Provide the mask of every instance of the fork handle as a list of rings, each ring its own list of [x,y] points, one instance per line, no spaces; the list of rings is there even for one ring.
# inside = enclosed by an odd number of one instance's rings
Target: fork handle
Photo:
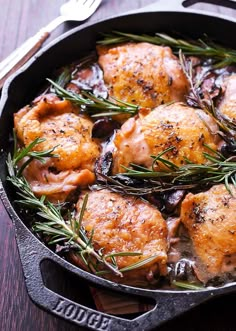
[[[16,49],[7,57],[0,63],[0,90],[8,77],[22,66],[40,49],[42,45],[45,41],[50,35],[53,30],[66,20],[63,18],[65,17],[59,16],[51,22],[45,27],[40,30],[33,36],[26,40],[21,46]]]

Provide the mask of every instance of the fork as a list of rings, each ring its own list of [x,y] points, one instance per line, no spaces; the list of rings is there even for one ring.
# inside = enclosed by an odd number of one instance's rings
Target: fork
[[[24,64],[38,51],[45,41],[50,35],[52,31],[56,29],[59,25],[67,21],[78,21],[82,22],[89,18],[96,10],[100,4],[102,0],[70,0],[64,4],[60,8],[60,15],[52,21],[46,26],[39,30],[35,35],[31,37],[27,40],[19,47],[0,63],[0,90],[4,83],[9,76],[18,69]]]

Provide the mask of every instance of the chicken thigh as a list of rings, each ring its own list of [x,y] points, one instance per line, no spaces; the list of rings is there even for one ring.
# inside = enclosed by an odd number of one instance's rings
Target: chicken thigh
[[[25,170],[24,175],[35,193],[39,196],[43,194],[47,195],[52,200],[64,200],[68,194],[79,186],[85,186],[94,182],[95,176],[93,172],[95,160],[99,156],[100,150],[99,144],[91,138],[92,121],[78,114],[78,108],[74,107],[69,101],[61,100],[53,95],[43,95],[35,100],[32,106],[26,106],[15,114],[14,118],[16,133],[19,140],[23,146],[27,146],[37,138],[42,138],[45,140],[35,146],[34,151],[44,151],[55,147],[54,153],[56,157],[47,158],[45,165],[34,159]]]
[[[134,163],[140,165],[151,168],[153,160],[150,155],[157,155],[163,152],[170,147],[173,147],[169,152],[165,153],[162,157],[174,163],[175,165],[180,166],[185,163],[186,158],[190,161],[197,164],[206,163],[203,152],[209,152],[209,149],[204,145],[206,144],[213,150],[217,149],[218,140],[217,136],[211,133],[211,131],[217,131],[217,126],[213,120],[200,109],[194,109],[181,103],[173,103],[169,105],[162,105],[158,107],[145,116],[140,115],[136,118],[131,118],[123,124],[121,128],[116,134],[114,140],[114,162],[113,173],[125,172],[123,166],[128,167],[130,163]],[[163,168],[161,162],[158,167]]]
[[[143,283],[154,282],[156,275],[165,275],[167,271],[167,251],[168,247],[167,240],[167,225],[161,214],[155,207],[139,198],[128,196],[122,196],[104,189],[104,190],[93,191],[89,192],[87,205],[83,218],[82,224],[87,232],[91,234],[93,230],[93,243],[97,249],[103,249],[103,254],[110,254],[120,252],[139,252],[143,254],[139,256],[118,256],[116,260],[118,268],[122,269],[132,264],[153,256],[152,261],[137,269],[124,273],[124,278],[115,280],[121,282],[141,285]],[[85,194],[82,194],[77,204],[77,210],[80,211]],[[112,278],[117,276],[108,276]]]
[[[142,42],[144,43],[129,43],[121,45],[109,47],[105,46],[98,46],[97,49],[99,57],[98,62],[104,73],[104,79],[109,91],[109,95],[118,99],[145,107],[154,108],[158,105],[172,101],[183,101],[185,96],[188,92],[189,84],[177,58],[172,52],[170,48],[155,45]]]
[[[189,193],[182,202],[180,220],[188,230],[197,257],[199,273],[201,279],[206,281],[216,276],[222,275],[225,271],[225,262],[227,258],[227,272],[229,272],[229,266],[233,272],[236,266],[236,263],[233,263],[233,258],[235,261],[236,247],[236,189],[232,184],[230,187],[231,193],[226,189],[225,185],[221,184],[212,187],[210,190],[196,194]]]

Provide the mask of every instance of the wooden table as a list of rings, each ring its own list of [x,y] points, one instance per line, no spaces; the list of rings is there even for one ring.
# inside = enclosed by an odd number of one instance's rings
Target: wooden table
[[[0,313],[0,330],[5,331],[39,331],[44,330],[71,331],[78,330],[78,327],[56,317],[44,311],[36,306],[29,298],[27,293],[15,239],[15,235],[13,226],[1,202],[0,204]],[[36,32],[59,14],[59,6],[66,1],[60,0],[0,0],[0,61],[4,58],[25,40]],[[227,331],[236,329],[235,320],[236,295],[232,294],[215,300],[201,306],[191,311],[175,320],[168,323],[159,328],[159,330],[198,330],[221,330]],[[90,20],[94,21],[132,9],[140,8],[142,6],[150,4],[154,0],[103,0],[101,7]],[[213,5],[199,4],[193,7],[200,9],[207,9],[221,13],[225,13],[232,16],[236,16],[236,12],[231,9],[217,8]],[[61,25],[49,38],[48,42],[71,27],[68,25]]]

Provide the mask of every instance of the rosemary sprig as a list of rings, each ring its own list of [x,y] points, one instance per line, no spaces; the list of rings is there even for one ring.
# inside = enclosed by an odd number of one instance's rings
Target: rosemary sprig
[[[113,192],[130,195],[139,196],[143,196],[154,193],[164,193],[179,189],[186,190],[192,189],[192,188],[196,187],[196,184],[176,184],[165,182],[160,178],[159,179],[147,178],[141,177],[138,183],[133,182],[130,178],[136,177],[129,174],[126,176],[120,174],[113,176],[109,176],[102,174],[98,174],[103,180],[99,182],[98,187],[101,188],[106,188]]]
[[[178,281],[173,281],[172,284],[177,287],[188,290],[200,290],[204,289],[204,287],[200,285],[194,284],[188,282]]]
[[[111,100],[106,99],[101,97],[97,97],[91,93],[83,90],[81,90],[80,94],[67,90],[61,86],[57,83],[50,79],[47,79],[53,86],[57,95],[60,97],[70,101],[74,104],[81,107],[82,111],[83,111],[93,117],[112,116],[120,114],[127,114],[133,116],[139,111],[140,107],[136,105],[113,98],[114,102]]]
[[[134,263],[126,267],[120,269],[120,272],[125,272],[130,271],[135,269],[140,268],[153,261],[157,258],[158,255],[155,255]],[[105,271],[98,271],[97,274],[100,275],[106,274],[110,272],[107,270],[103,270]],[[119,255],[120,257],[120,252]]]
[[[180,49],[181,49],[185,55],[192,56],[199,56],[205,58],[210,58],[215,60],[214,67],[219,68],[230,65],[236,63],[236,51],[232,49],[221,46],[205,38],[201,39],[194,40],[187,38],[183,39],[175,38],[169,35],[162,33],[155,33],[155,35],[142,34],[140,35],[120,32],[118,31],[114,31],[109,34],[105,34],[103,40],[98,41],[98,44],[107,45],[131,41],[144,42],[148,42],[153,44],[160,45],[170,46],[177,55]]]
[[[14,148],[13,159],[9,154],[7,163],[9,175],[7,178],[17,189],[17,193],[21,198],[17,202],[25,207],[35,210],[37,215],[44,221],[35,221],[33,228],[35,232],[41,233],[50,237],[48,244],[55,244],[63,242],[65,246],[73,247],[79,255],[84,263],[92,272],[97,273],[104,267],[117,276],[123,277],[123,272],[136,269],[149,263],[154,256],[145,259],[119,270],[117,265],[116,258],[120,256],[142,256],[142,252],[117,252],[109,254],[103,254],[103,248],[96,251],[93,245],[93,238],[94,232],[92,230],[89,238],[86,232],[82,225],[82,222],[88,199],[88,195],[85,195],[79,215],[76,219],[71,211],[67,214],[67,218],[62,215],[61,205],[54,205],[44,196],[37,198],[32,191],[30,185],[22,175],[21,169],[24,169],[34,158],[42,162],[46,156],[54,156],[52,153],[53,149],[49,151],[39,152],[33,152],[32,148],[41,143],[43,139],[35,139],[30,146],[20,149],[16,147],[16,136],[14,135]],[[17,164],[25,157],[29,157],[21,166],[19,171]]]
[[[185,165],[181,166],[177,166],[170,161],[163,158],[163,154],[169,152],[169,148],[156,156],[152,156],[153,160],[156,165],[161,164],[168,168],[167,170],[154,171],[154,165],[152,169],[130,163],[131,168],[124,167],[127,172],[112,177],[101,175],[107,181],[107,187],[116,192],[123,192],[127,194],[142,195],[157,192],[164,192],[179,189],[189,189],[209,185],[224,183],[228,191],[232,194],[230,183],[232,183],[236,188],[236,157],[233,156],[226,158],[220,153],[211,149],[207,144],[206,146],[214,155],[204,152],[203,155],[208,163],[204,164],[195,164],[187,160]],[[120,176],[124,176],[128,178],[134,178],[139,180],[137,187],[131,183],[120,180]]]
[[[16,201],[25,207],[37,210],[37,215],[45,220],[42,222],[35,222],[33,228],[35,232],[40,232],[51,237],[49,244],[53,244],[64,241],[68,246],[70,244],[77,249],[84,262],[89,268],[89,263],[85,257],[91,256],[97,260],[97,261],[116,275],[122,277],[122,273],[111,263],[107,261],[107,257],[102,255],[100,251],[96,252],[92,244],[92,240],[86,236],[86,232],[75,218],[71,218],[65,221],[61,213],[61,206],[58,207],[47,201],[45,196],[42,196],[39,200],[33,193],[29,185],[24,177],[12,177],[8,178],[14,186],[18,188],[21,199]],[[83,213],[86,207],[86,199],[85,198],[80,214],[79,219],[83,218]],[[136,254],[140,255],[142,254],[138,253]]]
[[[57,79],[56,82],[59,86],[64,87],[70,82],[72,77],[71,68],[69,67],[65,67]]]
[[[35,151],[33,150],[35,146],[45,141],[45,139],[41,138],[37,138],[27,146],[25,148],[21,148],[17,146],[17,140],[16,136],[15,131],[13,131],[14,145],[13,156],[12,160],[10,154],[8,155],[8,159],[7,163],[10,176],[15,176],[19,177],[22,175],[23,171],[32,160],[35,159],[41,162],[41,163],[45,163],[47,157],[54,157],[54,158],[58,157],[58,155],[53,153],[55,149],[57,146],[45,151]],[[22,163],[20,167],[18,166],[19,164],[24,158],[28,159]]]
[[[214,120],[222,131],[223,132],[218,132],[224,140],[224,136],[227,139],[224,134],[224,133],[231,137],[235,135],[232,130],[236,130],[236,125],[229,119],[228,119],[216,111],[213,101],[209,94],[202,92],[201,86],[204,80],[204,75],[200,78],[196,79],[196,77],[193,72],[193,68],[192,61],[185,57],[180,49],[179,56],[181,66],[189,82],[190,86],[190,92],[187,97],[187,101],[190,101],[191,105],[194,104],[194,106],[201,109]]]

